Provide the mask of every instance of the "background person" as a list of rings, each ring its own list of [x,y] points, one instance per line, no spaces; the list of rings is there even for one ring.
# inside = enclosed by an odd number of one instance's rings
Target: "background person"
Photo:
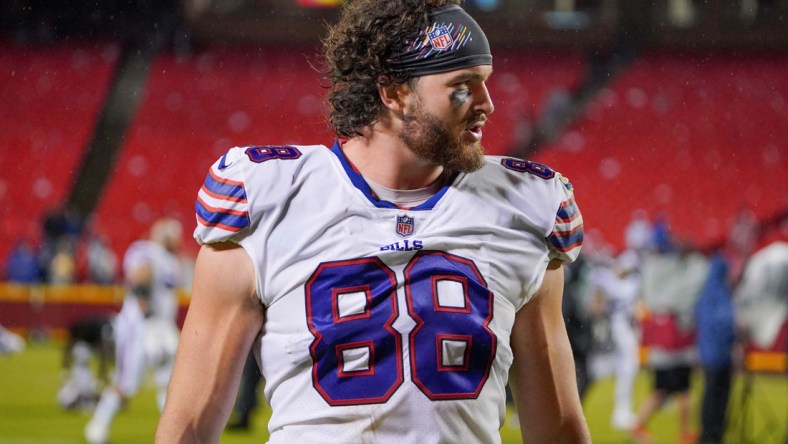
[[[177,305],[174,291],[179,284],[180,268],[178,259],[175,253],[180,242],[181,232],[180,224],[173,219],[166,218],[157,221],[152,225],[150,239],[137,241],[130,245],[125,255],[123,264],[126,292],[121,309],[114,321],[115,369],[111,385],[104,389],[90,421],[85,428],[85,437],[89,443],[102,443],[108,440],[110,425],[123,403],[138,393],[146,368],[152,368],[157,389],[157,405],[161,411],[164,407],[167,387],[172,370],[172,364],[178,340],[178,329],[175,320]]]
[[[94,408],[102,388],[108,382],[108,376],[114,354],[113,329],[114,314],[90,316],[74,322],[69,328],[68,338],[64,345],[62,367],[63,381],[57,395],[57,403],[66,410],[88,408]],[[94,372],[91,363],[93,357],[97,358],[98,363]]]
[[[611,424],[614,428],[628,430],[633,427],[636,419],[632,404],[633,393],[635,378],[639,369],[639,342],[638,333],[635,327],[634,311],[641,294],[641,281],[639,273],[639,259],[635,250],[626,250],[618,255],[611,266],[596,266],[591,274],[591,281],[597,290],[598,306],[609,318],[613,347],[613,370],[615,378],[615,393]]]
[[[663,227],[657,254],[648,255],[642,267],[644,301],[649,313],[643,324],[643,343],[649,347],[648,364],[654,376],[653,390],[639,408],[637,421],[630,433],[637,442],[650,442],[652,437],[646,427],[653,414],[662,407],[669,398],[676,398],[679,427],[678,443],[694,443],[698,437],[691,423],[690,406],[690,389],[692,370],[696,362],[695,331],[695,305],[708,273],[708,262],[704,255],[693,249],[690,242],[675,242],[667,229]]]
[[[726,427],[728,403],[730,394],[733,369],[733,349],[736,337],[735,315],[729,278],[729,269],[725,256],[716,253],[711,259],[707,280],[701,292],[695,307],[696,327],[696,337],[699,361],[702,367],[704,376],[704,388],[701,409],[701,432],[699,442],[703,444],[722,444]]]
[[[590,285],[588,277],[590,266],[582,253],[574,262],[564,267],[565,281],[562,310],[568,337],[570,342],[576,370],[576,377],[580,399],[584,400],[587,392],[593,381],[589,367],[589,358],[592,351],[593,335],[591,307],[589,292]]]

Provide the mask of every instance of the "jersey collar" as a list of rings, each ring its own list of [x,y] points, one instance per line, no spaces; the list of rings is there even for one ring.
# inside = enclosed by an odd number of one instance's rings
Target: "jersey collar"
[[[414,211],[421,211],[432,210],[437,203],[449,189],[460,173],[455,172],[439,191],[423,203],[415,207],[409,208],[402,207],[392,202],[381,200],[373,191],[360,173],[345,155],[341,148],[341,143],[337,139],[330,150],[335,154],[352,184],[375,206],[379,208],[387,208]]]

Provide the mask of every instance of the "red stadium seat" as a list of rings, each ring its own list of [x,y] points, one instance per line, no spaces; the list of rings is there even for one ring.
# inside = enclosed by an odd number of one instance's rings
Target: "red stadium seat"
[[[40,234],[41,220],[46,212],[60,206],[65,199],[95,125],[119,52],[119,45],[110,43],[59,43],[48,47],[15,45],[7,42],[0,42],[0,164],[4,166],[0,178],[0,257],[4,260],[15,240],[23,236],[36,240]]]
[[[330,144],[334,141],[323,116],[325,90],[313,65],[318,65],[313,49],[254,48],[206,50],[181,59],[171,54],[159,55],[152,68],[144,100],[119,158],[115,172],[98,208],[95,221],[104,232],[112,231],[116,247],[123,248],[136,238],[144,235],[153,218],[167,214],[180,218],[189,234],[194,225],[194,200],[210,165],[230,147],[258,144]],[[579,57],[569,55],[513,54],[496,55],[496,73],[490,85],[497,109],[491,131],[485,135],[486,144],[492,153],[502,154],[510,150],[513,128],[523,111],[536,110],[552,87],[568,88],[579,79],[581,65]],[[186,241],[186,249],[196,253],[196,243]]]
[[[763,219],[787,208],[784,144],[788,130],[788,59],[780,55],[669,54],[653,53],[642,56],[600,93],[559,139],[544,147],[532,158],[566,174],[575,185],[588,230],[599,230],[612,245],[621,247],[624,230],[636,208],[666,216],[674,233],[703,245],[722,240],[734,215],[745,206]],[[118,254],[133,240],[143,235],[154,218],[167,214],[180,218],[188,233],[193,225],[193,201],[208,168],[229,146],[254,144],[332,143],[323,114],[325,90],[313,66],[319,66],[312,48],[259,48],[207,49],[182,57],[167,53],[160,55],[152,66],[144,98],[94,218],[99,230],[110,234]],[[3,165],[34,165],[33,174],[29,168],[8,168],[0,180],[0,211],[5,244],[37,224],[43,211],[62,202],[92,129],[118,52],[114,45],[64,46],[31,49],[6,45],[0,54],[0,85],[4,99],[0,114]],[[485,146],[490,154],[508,154],[518,142],[518,130],[538,117],[554,90],[570,91],[584,76],[584,60],[575,53],[528,53],[505,51],[495,53],[495,73],[488,85],[497,109],[485,131]]]
[[[565,136],[540,153],[538,159],[565,173],[575,184],[587,229],[596,228],[615,246],[622,247],[624,230],[634,209],[642,208],[654,215],[663,214],[678,237],[689,237],[702,246],[721,241],[727,234],[731,220],[741,208],[749,208],[761,219],[770,217],[788,208],[788,197],[783,191],[788,184],[784,143],[788,136],[788,60],[785,56],[704,54],[681,55],[654,53],[639,59],[594,100],[582,118],[573,125]]]

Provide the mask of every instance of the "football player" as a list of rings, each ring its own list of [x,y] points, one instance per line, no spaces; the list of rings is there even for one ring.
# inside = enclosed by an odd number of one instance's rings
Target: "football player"
[[[271,443],[375,442],[380,443],[500,442],[499,430],[505,415],[505,386],[510,382],[526,442],[590,443],[578,395],[571,352],[561,312],[562,263],[576,259],[582,240],[582,220],[569,182],[547,166],[512,158],[485,156],[481,144],[484,127],[494,107],[486,85],[492,73],[492,57],[487,39],[478,24],[453,0],[358,0],[345,3],[342,15],[325,40],[330,92],[330,125],[339,138],[331,147],[319,145],[255,146],[231,149],[212,166],[197,199],[195,237],[203,246],[197,258],[192,299],[182,334],[167,403],[156,434],[156,442],[217,442],[230,412],[247,352],[253,344],[265,379],[265,395],[273,411],[268,425]]]
[[[150,240],[139,240],[130,245],[124,257],[124,273],[127,290],[122,307],[114,322],[115,360],[115,370],[111,385],[104,389],[91,419],[85,427],[85,437],[90,444],[107,442],[111,423],[122,404],[137,393],[146,369],[152,367],[157,388],[157,403],[160,410],[164,407],[167,386],[171,374],[179,333],[176,322],[177,304],[175,290],[180,284],[180,264],[176,254],[182,231],[180,223],[167,217],[154,223],[151,229]]]

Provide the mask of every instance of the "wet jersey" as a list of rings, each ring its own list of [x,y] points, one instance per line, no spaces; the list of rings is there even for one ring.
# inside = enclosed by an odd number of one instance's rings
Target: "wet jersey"
[[[455,174],[433,197],[411,209],[378,199],[336,143],[331,149],[324,146],[262,146],[231,149],[211,167],[197,198],[195,239],[202,244],[229,240],[243,247],[256,267],[256,290],[267,312],[259,347],[266,397],[273,410],[269,425],[271,443],[409,443],[500,442],[499,430],[505,414],[505,386],[513,357],[509,340],[516,313],[539,288],[549,260],[573,261],[578,255],[583,236],[581,219],[569,182],[548,167],[518,159],[488,156],[479,172]]]

